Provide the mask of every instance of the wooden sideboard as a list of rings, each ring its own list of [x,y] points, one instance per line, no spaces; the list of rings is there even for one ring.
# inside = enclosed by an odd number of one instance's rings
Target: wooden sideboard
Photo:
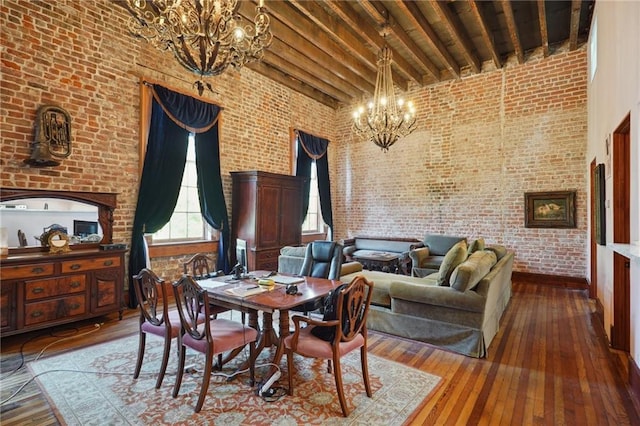
[[[247,171],[245,172],[231,172],[233,184],[232,205],[232,239],[231,244],[235,247],[236,239],[244,240],[248,251],[247,256],[249,270],[263,270],[276,271],[278,266],[278,257],[280,249],[287,245],[300,245],[301,239],[302,191],[305,178],[259,171]]]
[[[124,255],[127,250],[108,250],[88,249],[76,250],[62,254],[51,254],[44,252],[16,254],[0,259],[0,333],[2,337],[90,318],[118,311],[121,319],[124,307],[123,300],[124,278]]]

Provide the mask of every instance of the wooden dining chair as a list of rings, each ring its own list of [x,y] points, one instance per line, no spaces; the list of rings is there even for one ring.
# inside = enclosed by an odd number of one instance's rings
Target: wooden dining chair
[[[333,370],[338,396],[343,414],[346,418],[349,414],[344,394],[340,358],[360,347],[361,366],[366,393],[368,397],[372,396],[368,373],[367,352],[367,337],[366,320],[370,306],[373,288],[373,283],[369,281],[362,275],[357,275],[348,285],[335,290],[337,297],[333,297],[335,293],[328,296],[328,300],[336,300],[334,309],[326,309],[323,320],[318,320],[299,315],[293,315],[292,320],[296,329],[293,334],[285,338],[284,343],[289,374],[288,381],[288,394],[293,396],[293,379],[294,372],[293,353],[306,357],[325,359],[329,360],[329,370],[333,361]],[[300,323],[306,323],[307,327],[302,327]]]
[[[215,276],[215,262],[213,258],[206,254],[202,253],[197,253],[188,260],[187,262],[183,263],[183,273],[190,275],[197,281],[201,279],[206,279]],[[215,319],[218,314],[231,310],[230,309],[214,305],[210,306],[210,312]],[[218,361],[218,366],[221,368],[224,362],[223,358],[220,354]],[[245,312],[241,312],[242,323],[246,324],[246,317]],[[229,357],[227,361],[232,358],[234,357]]]
[[[198,400],[195,407],[195,412],[199,412],[203,405],[208,389],[215,355],[249,345],[250,352],[249,360],[250,383],[252,387],[255,381],[254,372],[255,358],[256,354],[255,345],[258,334],[256,330],[239,322],[223,319],[211,319],[210,306],[207,291],[201,288],[191,275],[184,275],[180,280],[173,284],[173,289],[183,332],[178,335],[179,349],[179,363],[173,393],[174,399],[178,395],[181,385],[185,364],[186,348],[205,354],[205,363],[202,383]],[[202,323],[197,322],[198,316],[202,311],[209,320]]]
[[[183,263],[183,270],[184,274],[189,274],[193,276],[195,280],[204,279],[211,277],[216,271],[214,267],[215,263],[214,259],[207,255],[203,253],[198,253],[191,257],[187,262]]]
[[[179,335],[181,326],[178,313],[176,309],[169,310],[166,292],[164,285],[165,281],[159,278],[152,270],[144,268],[133,278],[133,283],[140,313],[139,320],[139,346],[137,360],[134,373],[134,380],[139,377],[144,355],[146,343],[146,334],[152,334],[164,338],[164,348],[162,360],[155,387],[160,388],[165,374],[170,353],[171,341]],[[201,321],[205,317],[201,316]]]

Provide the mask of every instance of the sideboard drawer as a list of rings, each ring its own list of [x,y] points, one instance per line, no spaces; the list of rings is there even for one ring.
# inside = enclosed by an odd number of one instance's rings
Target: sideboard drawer
[[[255,262],[256,266],[256,270],[276,271],[278,266],[278,261],[279,249],[275,249],[273,250],[262,250],[256,252],[256,260]]]
[[[15,266],[3,266],[1,270],[1,280],[34,278],[51,275],[54,273],[54,263],[38,263],[38,264]]]
[[[28,281],[25,285],[25,300],[34,300],[49,297],[74,293],[84,292],[86,288],[86,275],[73,275],[64,277],[41,280]]]
[[[25,303],[25,312],[24,323],[26,326],[55,320],[78,315],[82,315],[86,313],[86,299],[85,294],[33,303]]]
[[[62,262],[62,273],[68,273],[92,270],[115,267],[120,267],[120,256],[112,256],[110,257],[103,257],[82,259]]]

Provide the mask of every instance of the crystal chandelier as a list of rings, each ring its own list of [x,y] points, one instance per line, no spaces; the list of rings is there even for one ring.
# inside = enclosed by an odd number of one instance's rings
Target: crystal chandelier
[[[202,77],[219,75],[225,71],[229,65],[239,69],[248,62],[260,60],[264,51],[271,44],[270,19],[264,6],[264,0],[260,0],[254,22],[250,23],[237,14],[238,0],[126,0],[126,6],[132,16],[128,22],[128,28],[132,34],[145,40],[161,50],[171,50],[181,65],[187,69],[199,75],[201,79],[194,83],[201,95],[206,86],[211,91],[211,85],[202,81]]]
[[[378,70],[373,101],[368,102],[366,114],[364,106],[359,106],[354,113],[354,120],[353,127],[356,134],[363,140],[372,141],[385,152],[399,139],[410,134],[415,128],[416,119],[415,114],[415,109],[411,101],[405,103],[401,97],[396,100],[392,78],[391,65],[392,54],[390,49],[385,45],[378,56],[377,66]]]

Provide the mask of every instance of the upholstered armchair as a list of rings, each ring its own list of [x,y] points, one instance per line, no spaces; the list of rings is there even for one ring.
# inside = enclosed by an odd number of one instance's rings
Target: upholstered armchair
[[[412,276],[417,277],[424,277],[433,273],[438,272],[446,254],[457,242],[464,240],[466,241],[466,237],[435,234],[426,234],[423,242],[424,246],[410,251],[409,256],[412,262]]]

